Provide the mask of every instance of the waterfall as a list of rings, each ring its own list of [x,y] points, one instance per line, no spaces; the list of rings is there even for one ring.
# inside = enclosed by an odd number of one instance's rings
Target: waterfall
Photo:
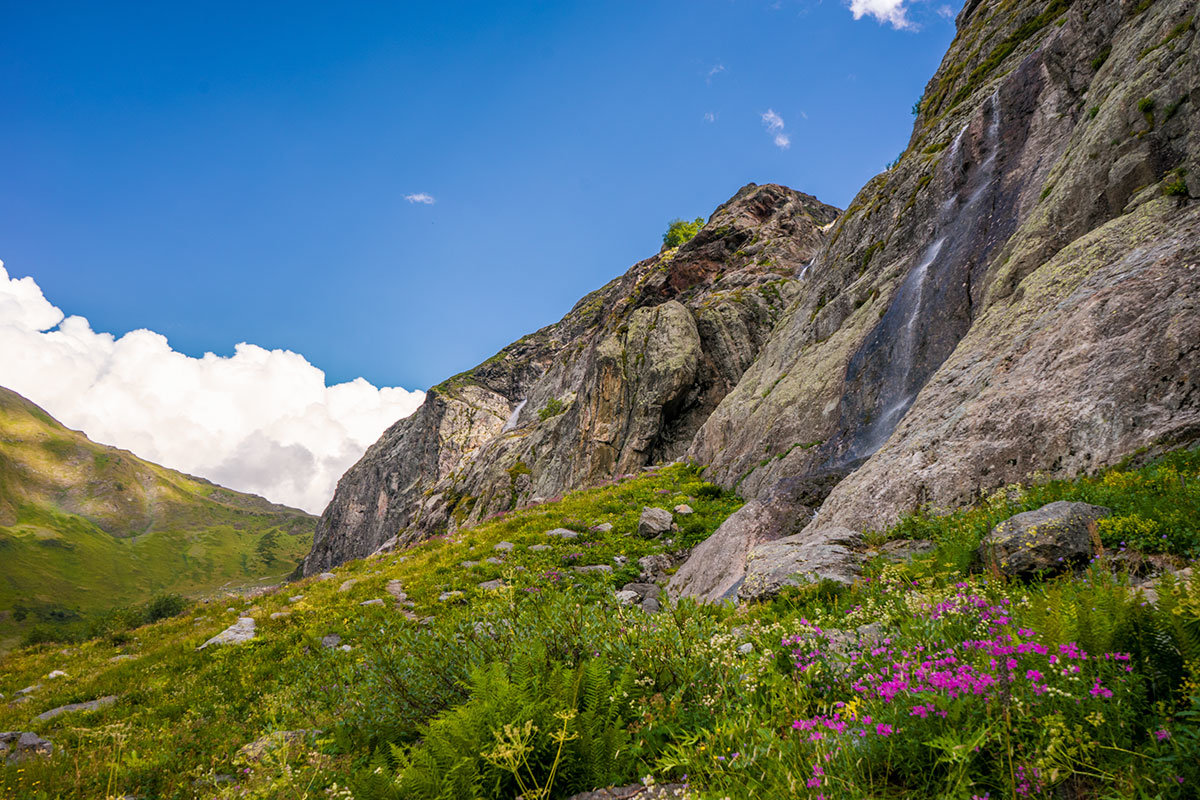
[[[527,398],[524,398],[516,405],[502,428],[501,433],[505,433],[516,428],[519,416],[527,401]]]

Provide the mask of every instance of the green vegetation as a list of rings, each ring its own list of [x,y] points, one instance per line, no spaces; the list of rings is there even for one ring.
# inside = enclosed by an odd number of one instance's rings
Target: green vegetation
[[[546,403],[538,412],[539,419],[543,421],[563,413],[567,407],[558,397],[552,397]]]
[[[1163,194],[1169,197],[1189,197],[1189,192],[1186,180],[1186,169],[1181,167],[1173,170],[1168,174],[1163,186]]]
[[[852,588],[823,582],[789,590],[770,602],[738,608],[677,604],[654,616],[616,602],[612,591],[637,571],[618,564],[705,538],[739,503],[688,466],[674,466],[499,517],[445,539],[343,566],[333,580],[309,579],[253,601],[191,606],[184,615],[60,651],[60,645],[28,648],[2,663],[0,693],[43,683],[24,705],[0,707],[0,730],[35,730],[63,748],[50,759],[0,768],[0,795],[41,800],[128,795],[168,798],[565,798],[576,792],[651,776],[660,783],[687,780],[692,798],[846,798],[1189,797],[1200,776],[1200,579],[1160,582],[1156,606],[1128,586],[1131,546],[1162,554],[1194,554],[1200,544],[1200,453],[1193,450],[1071,481],[1049,481],[997,491],[977,507],[942,516],[915,514],[876,539],[917,536],[937,542],[931,555],[903,564],[875,560]],[[968,557],[985,531],[1008,515],[1058,498],[1103,503],[1115,511],[1099,531],[1109,550],[1083,574],[1027,585],[972,572]],[[641,507],[686,502],[695,509],[673,545],[633,536]],[[194,649],[241,615],[257,619],[258,637],[244,646]],[[49,707],[116,693],[112,706],[40,723],[31,718]],[[425,625],[386,605],[363,606],[399,579]],[[280,731],[300,731],[293,742],[253,758],[240,746]],[[484,561],[502,540],[514,545],[501,565]],[[544,535],[558,526],[579,532],[574,541]],[[611,565],[613,573],[572,571],[587,565]],[[478,583],[498,578],[508,585],[485,591]],[[321,645],[333,633],[349,651]],[[69,677],[44,680],[56,668]]]
[[[142,460],[120,450],[99,445],[57,423],[43,411],[9,390],[0,389],[0,613],[0,639],[0,652],[21,638],[74,640],[123,623],[118,609],[143,603],[166,591],[198,596],[221,590],[237,590],[283,579],[310,548],[315,520],[301,512],[272,506],[261,498],[240,494]]]
[[[672,220],[662,238],[664,249],[676,248],[682,245],[694,237],[705,223],[704,217],[698,217],[689,222],[680,218]]]

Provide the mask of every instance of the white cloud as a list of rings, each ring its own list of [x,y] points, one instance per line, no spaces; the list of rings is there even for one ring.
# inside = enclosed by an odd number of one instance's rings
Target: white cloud
[[[435,198],[431,195],[423,192],[416,193],[405,195],[405,199],[410,203],[417,204],[415,203],[430,205],[436,202]]]
[[[856,20],[860,19],[866,16],[872,16],[881,24],[889,24],[897,30],[910,29],[915,26],[907,19],[905,4],[908,0],[850,0],[849,5],[850,10]]]
[[[0,261],[0,384],[37,403],[67,426],[84,431],[92,440],[130,450],[145,459],[319,514],[332,495],[337,480],[394,421],[415,411],[425,394],[400,388],[376,388],[362,378],[326,387],[324,373],[297,353],[240,343],[231,358],[210,354],[196,359],[173,350],[164,336],[149,330],[134,330],[120,337],[92,330],[87,318],[65,315],[47,300],[33,278],[11,279]]]
[[[709,123],[713,123],[717,120],[717,115],[713,112],[706,112],[703,118],[705,122]]]
[[[781,149],[785,149],[789,148],[791,143],[790,136],[784,132],[785,123],[781,117],[770,108],[760,116],[768,133],[772,135],[774,144]]]
[[[717,64],[712,67],[707,74],[706,78],[706,82],[711,83],[713,77],[726,71],[724,64]]]

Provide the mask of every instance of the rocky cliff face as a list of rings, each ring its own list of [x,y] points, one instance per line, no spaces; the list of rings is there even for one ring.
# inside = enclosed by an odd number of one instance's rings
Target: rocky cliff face
[[[756,362],[701,428],[689,454],[712,467],[707,476],[753,497],[785,476],[842,476],[811,526],[881,529],[917,506],[954,507],[990,489],[1041,472],[1069,474],[1116,461],[1141,448],[1200,439],[1197,215],[1200,78],[1192,3],[1180,1],[979,2],[968,2],[958,20],[959,35],[926,90],[910,144],[898,165],[870,181],[847,210],[802,282],[798,297]]]
[[[683,456],[701,424],[752,363],[799,287],[796,276],[820,249],[839,210],[783,186],[747,186],[714,213],[701,232],[680,248],[659,253],[580,301],[561,321],[511,344],[488,361],[433,388],[416,414],[395,424],[343,478],[318,527],[314,548],[304,566],[306,574],[370,553],[393,538],[403,544],[650,464]]]
[[[397,424],[345,478],[322,520],[307,571],[369,552],[394,535],[403,542],[635,467],[684,455],[710,467],[705,476],[750,497],[774,497],[779,480],[801,481],[814,507],[827,495],[808,528],[881,529],[914,507],[948,508],[1036,472],[1070,474],[1112,463],[1138,450],[1200,440],[1200,271],[1200,162],[1200,79],[1194,1],[1167,0],[968,0],[958,18],[958,36],[926,89],[908,148],[894,167],[871,180],[823,237],[836,211],[781,187],[748,187],[716,213],[696,239],[676,253],[659,254],[584,300],[567,317],[434,390],[418,415]]]

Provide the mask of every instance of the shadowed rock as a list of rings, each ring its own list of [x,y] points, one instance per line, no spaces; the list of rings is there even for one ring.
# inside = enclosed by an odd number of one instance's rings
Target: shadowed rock
[[[1050,576],[1087,562],[1094,553],[1093,540],[1096,521],[1112,514],[1108,508],[1077,502],[1057,501],[1035,510],[1018,514],[996,526],[983,540],[979,548],[979,553],[985,564],[1005,574],[1019,577]]]
[[[644,507],[640,516],[637,530],[639,536],[645,539],[653,539],[671,531],[674,527],[673,516],[671,512],[661,508],[653,507]]]
[[[738,590],[739,599],[745,601],[766,599],[774,596],[784,587],[829,580],[846,585],[853,583],[860,575],[865,556],[854,548],[863,548],[862,535],[848,529],[834,527],[811,530],[753,547],[747,556],[745,578]]]

